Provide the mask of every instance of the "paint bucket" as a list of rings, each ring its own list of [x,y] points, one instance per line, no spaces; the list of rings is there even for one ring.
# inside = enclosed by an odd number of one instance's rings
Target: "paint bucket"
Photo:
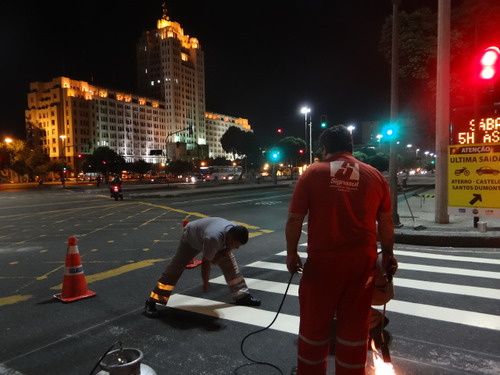
[[[110,352],[100,361],[100,366],[103,370],[108,371],[110,375],[141,375],[141,362],[143,358],[143,354],[140,350],[131,348],[125,348],[121,349],[117,349]]]
[[[479,222],[477,223],[479,232],[483,233],[487,232],[487,223],[485,222]]]

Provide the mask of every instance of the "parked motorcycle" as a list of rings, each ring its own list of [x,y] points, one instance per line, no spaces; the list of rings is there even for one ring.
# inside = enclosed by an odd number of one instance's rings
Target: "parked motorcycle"
[[[111,188],[111,197],[115,199],[116,202],[118,199],[123,200],[123,196],[122,192],[121,187],[120,185],[112,185]]]

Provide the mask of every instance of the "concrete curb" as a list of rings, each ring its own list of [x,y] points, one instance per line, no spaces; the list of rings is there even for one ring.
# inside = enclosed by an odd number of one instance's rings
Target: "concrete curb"
[[[414,245],[440,247],[469,247],[478,248],[482,247],[489,248],[500,248],[500,235],[482,233],[478,235],[472,232],[457,233],[450,231],[441,231],[437,232],[433,231],[422,231],[425,233],[413,233],[408,230],[403,232],[396,230],[395,233],[395,243]]]

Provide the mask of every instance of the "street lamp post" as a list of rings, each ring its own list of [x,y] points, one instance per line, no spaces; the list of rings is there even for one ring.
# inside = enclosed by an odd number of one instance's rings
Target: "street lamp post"
[[[307,107],[303,107],[300,112],[304,114],[305,128],[305,136],[306,148],[307,146],[307,128],[309,125],[309,163],[311,166],[312,162],[312,152],[313,154],[312,145],[312,123],[311,116],[309,116],[309,124],[307,120],[307,116],[311,111],[311,109]]]

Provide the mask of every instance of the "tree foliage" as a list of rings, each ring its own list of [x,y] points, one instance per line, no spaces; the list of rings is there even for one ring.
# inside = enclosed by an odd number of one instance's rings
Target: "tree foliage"
[[[41,146],[36,146],[21,140],[15,140],[8,144],[2,144],[0,147],[0,169],[11,169],[20,175],[28,175],[30,180],[34,180],[36,176],[43,178],[49,171],[53,170],[49,156],[45,154]]]
[[[237,127],[232,126],[222,135],[220,142],[225,152],[232,153],[235,159],[237,155],[245,157],[245,166],[248,167],[258,163],[260,159],[260,150],[258,142],[254,133],[244,131]]]
[[[133,172],[138,174],[143,175],[145,174],[152,169],[152,165],[144,160],[140,159],[136,161],[127,165],[127,169],[128,169]]]
[[[91,155],[87,156],[86,162],[84,165],[84,172],[98,172],[106,175],[110,173],[120,173],[124,168],[126,163],[124,158],[113,150],[108,147],[98,147]]]
[[[288,136],[283,138],[277,143],[277,147],[281,150],[284,156],[284,161],[288,164],[298,164],[298,160],[300,156],[299,150],[305,150],[306,146],[305,141],[301,138],[292,136]]]

